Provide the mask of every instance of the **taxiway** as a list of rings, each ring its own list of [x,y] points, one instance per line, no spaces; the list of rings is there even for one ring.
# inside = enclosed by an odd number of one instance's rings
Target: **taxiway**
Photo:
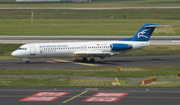
[[[91,63],[87,62],[88,63],[83,63],[80,58],[72,59],[74,58],[65,58],[45,59],[41,60],[43,59],[30,60],[31,62],[30,64],[26,64],[26,61],[18,60],[0,60],[0,69],[30,69],[28,68],[34,69],[53,68],[65,69],[72,68],[81,68],[100,67],[114,67],[118,66],[118,67],[143,66],[152,66],[175,65],[179,65],[180,59],[180,55],[157,55],[155,56],[134,56],[116,57],[112,57],[104,59],[97,58],[95,63]]]
[[[93,105],[117,105],[121,104],[126,105],[173,105],[179,105],[180,103],[180,89],[178,88],[148,88],[148,92],[146,88],[72,88],[64,87],[66,88],[61,87],[55,88],[57,87],[0,87],[0,103],[3,105],[41,105],[39,104],[48,105]]]

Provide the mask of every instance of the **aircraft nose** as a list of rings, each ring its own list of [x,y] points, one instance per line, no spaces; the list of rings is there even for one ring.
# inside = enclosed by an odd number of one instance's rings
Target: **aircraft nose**
[[[18,52],[16,51],[14,51],[10,54],[14,57],[18,57]]]

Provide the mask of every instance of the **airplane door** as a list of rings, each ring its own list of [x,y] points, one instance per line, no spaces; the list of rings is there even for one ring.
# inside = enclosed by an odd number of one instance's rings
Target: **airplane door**
[[[35,47],[34,45],[30,45],[30,55],[35,55],[36,54]]]

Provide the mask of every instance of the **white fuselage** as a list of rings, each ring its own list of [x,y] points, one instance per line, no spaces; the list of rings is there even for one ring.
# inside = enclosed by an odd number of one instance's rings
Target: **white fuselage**
[[[149,46],[150,45],[149,41],[98,41],[96,42],[80,42],[62,43],[35,43],[22,45],[19,49],[15,50],[12,54],[12,56],[20,58],[44,58],[48,57],[52,58],[59,57],[93,57],[91,56],[96,57],[97,54],[89,54],[87,53],[90,52],[96,52],[100,54],[104,52],[112,53],[110,54],[112,55],[119,54],[123,53],[137,49]],[[115,43],[116,44],[129,44],[133,46],[132,49],[125,50],[121,51],[113,51],[110,45]],[[76,54],[76,52],[86,52],[87,54]]]

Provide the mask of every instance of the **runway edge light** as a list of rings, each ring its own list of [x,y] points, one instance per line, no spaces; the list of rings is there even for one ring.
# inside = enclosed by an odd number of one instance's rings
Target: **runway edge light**
[[[115,81],[117,86],[119,83],[118,84],[118,80],[115,76]]]
[[[118,71],[122,71],[122,68],[121,67],[117,67],[116,70]]]
[[[178,73],[177,76],[180,77],[180,73]]]

